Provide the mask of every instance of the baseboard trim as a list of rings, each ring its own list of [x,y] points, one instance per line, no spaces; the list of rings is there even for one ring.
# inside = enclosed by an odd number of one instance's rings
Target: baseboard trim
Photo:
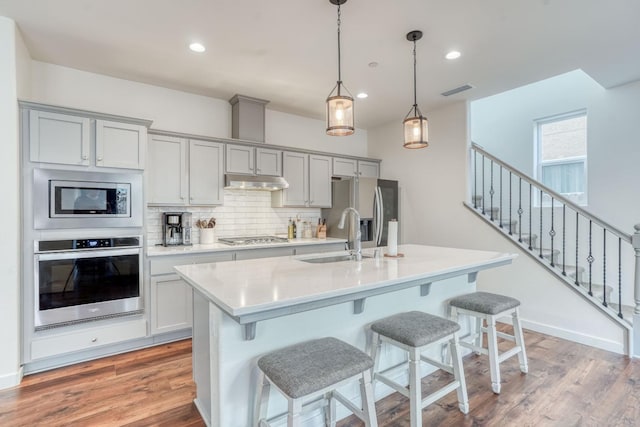
[[[22,366],[16,372],[0,376],[0,390],[11,388],[19,385],[23,377],[24,372]]]
[[[532,321],[525,319],[521,319],[522,327],[537,332],[585,345],[620,354],[626,354],[625,349],[625,344],[619,342],[577,332],[538,322]],[[510,318],[499,319],[505,323],[511,324],[512,323]]]

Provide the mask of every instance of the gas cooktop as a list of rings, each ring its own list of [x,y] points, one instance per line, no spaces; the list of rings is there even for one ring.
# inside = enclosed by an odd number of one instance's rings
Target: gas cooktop
[[[265,244],[284,243],[288,242],[288,239],[274,236],[244,236],[242,237],[236,237],[218,238],[218,242],[229,245],[254,245]]]

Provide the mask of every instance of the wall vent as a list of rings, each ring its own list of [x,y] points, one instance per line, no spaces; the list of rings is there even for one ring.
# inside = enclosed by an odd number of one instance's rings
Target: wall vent
[[[468,84],[464,84],[464,85],[458,87],[441,93],[441,95],[446,97],[449,96],[468,90],[473,88],[474,87]]]

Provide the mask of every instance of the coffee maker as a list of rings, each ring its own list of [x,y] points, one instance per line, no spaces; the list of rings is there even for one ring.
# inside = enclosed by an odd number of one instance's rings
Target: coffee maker
[[[191,245],[192,218],[192,214],[188,212],[163,212],[162,231],[162,246],[187,245]]]

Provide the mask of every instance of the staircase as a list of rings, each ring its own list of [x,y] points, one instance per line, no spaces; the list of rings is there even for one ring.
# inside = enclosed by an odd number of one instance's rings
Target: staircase
[[[640,343],[633,343],[633,322],[634,314],[640,318],[640,305],[636,307],[636,301],[640,301],[640,224],[635,226],[635,232],[632,236],[617,229],[566,198],[495,157],[475,143],[471,146],[472,162],[472,178],[470,200],[464,204],[471,210],[558,278],[560,282],[570,287],[583,298],[603,312],[627,331],[627,347],[629,355],[634,355],[633,348],[640,354]]]

